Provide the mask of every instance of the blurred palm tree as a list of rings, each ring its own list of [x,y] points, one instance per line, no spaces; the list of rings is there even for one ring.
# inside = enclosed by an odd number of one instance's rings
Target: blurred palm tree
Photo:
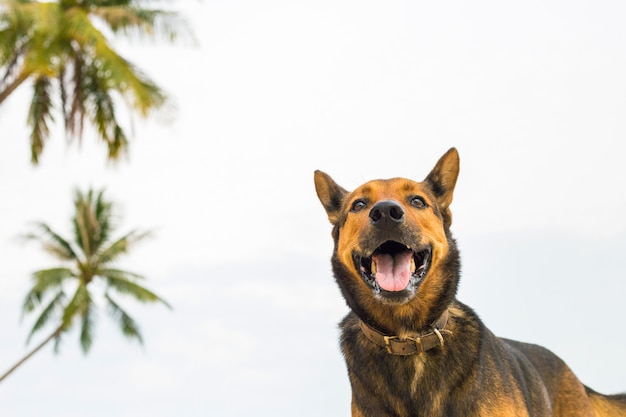
[[[104,199],[103,191],[95,192],[91,189],[84,193],[76,190],[74,201],[75,211],[72,221],[72,239],[65,239],[44,223],[37,223],[35,232],[25,236],[41,243],[44,250],[63,262],[63,266],[36,271],[32,274],[33,286],[26,295],[23,305],[23,314],[29,314],[40,308],[38,316],[29,334],[27,342],[47,324],[54,323],[54,328],[47,338],[0,377],[0,382],[50,341],[55,340],[56,353],[62,336],[78,323],[80,327],[79,339],[83,352],[87,353],[93,344],[96,304],[91,284],[97,280],[101,282],[102,295],[109,314],[126,337],[144,343],[137,323],[121,306],[113,296],[115,292],[133,298],[142,303],[159,302],[169,307],[168,303],[138,283],[143,277],[135,273],[115,268],[113,264],[135,244],[149,236],[149,232],[133,230],[116,239],[111,238],[115,229],[112,219],[112,203]]]
[[[20,0],[0,0],[0,106],[21,85],[28,79],[32,79],[32,97],[27,121],[30,129],[31,162],[37,164],[49,134],[50,123],[54,121],[54,108],[58,105],[68,138],[82,138],[85,119],[94,126],[100,138],[107,144],[109,160],[116,160],[127,151],[128,137],[118,121],[117,108],[120,100],[143,117],[164,105],[168,100],[164,91],[134,65],[114,51],[100,28],[118,34],[152,38],[161,37],[173,42],[182,34],[192,36],[183,19],[176,12],[142,7],[150,0],[60,0],[48,1]]]

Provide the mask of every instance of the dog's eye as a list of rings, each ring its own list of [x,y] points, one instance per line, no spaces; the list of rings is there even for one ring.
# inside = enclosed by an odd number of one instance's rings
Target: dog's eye
[[[357,212],[361,210],[366,207],[366,203],[364,200],[358,199],[352,203],[351,210],[353,212]]]
[[[424,199],[422,197],[418,196],[414,196],[410,198],[410,202],[412,206],[419,208],[424,208],[426,207],[426,203]]]

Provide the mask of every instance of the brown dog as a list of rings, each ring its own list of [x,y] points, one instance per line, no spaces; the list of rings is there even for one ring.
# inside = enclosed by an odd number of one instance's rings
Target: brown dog
[[[334,276],[351,311],[341,323],[341,347],[346,361],[352,389],[352,417],[412,416],[445,417],[497,416],[536,417],[542,416],[581,417],[626,416],[626,395],[604,396],[584,386],[561,359],[543,347],[495,337],[484,325],[473,311],[455,299],[459,276],[459,254],[449,229],[452,218],[450,206],[459,170],[458,152],[453,148],[444,155],[422,183],[400,178],[369,181],[350,193],[335,183],[330,176],[320,171],[315,172],[316,191],[333,227],[334,249],[332,260]]]

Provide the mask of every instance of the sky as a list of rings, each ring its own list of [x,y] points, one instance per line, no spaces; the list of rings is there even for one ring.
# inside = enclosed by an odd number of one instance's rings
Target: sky
[[[0,110],[0,372],[6,370],[46,334],[24,345],[34,317],[21,317],[21,304],[33,271],[57,264],[36,245],[19,240],[33,221],[43,221],[68,236],[74,188],[99,187],[117,204],[120,234],[134,228],[154,230],[154,237],[137,246],[118,266],[147,276],[146,285],[174,306],[123,304],[140,323],[145,345],[126,341],[102,309],[93,347],[86,357],[80,351],[76,332],[66,336],[57,355],[49,345],[4,381],[0,390],[0,413],[3,417],[146,416],[348,416],[351,392],[339,346],[337,324],[348,311],[330,272],[331,227],[313,188],[313,171],[320,168],[349,190],[372,178],[406,177],[421,181],[444,152],[454,145],[460,153],[461,170],[452,206],[452,230],[461,252],[463,266],[458,299],[471,306],[496,335],[543,345],[562,357],[585,384],[603,393],[626,392],[626,372],[623,298],[626,293],[626,163],[626,48],[625,3],[617,0],[500,2],[496,1],[289,1],[206,0],[174,3],[190,22],[198,41],[167,45],[115,39],[115,47],[168,91],[175,103],[175,114],[163,112],[146,121],[134,120],[129,157],[116,165],[105,162],[105,149],[89,131],[81,143],[67,144],[59,125],[54,128],[38,167],[30,165],[26,121],[29,88],[21,88]]]

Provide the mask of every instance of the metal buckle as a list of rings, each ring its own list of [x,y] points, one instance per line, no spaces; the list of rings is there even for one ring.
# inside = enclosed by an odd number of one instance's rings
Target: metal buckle
[[[420,354],[425,352],[423,347],[421,337],[410,338],[413,340],[416,346],[417,350],[418,354],[419,352]]]
[[[383,336],[385,343],[386,350],[389,354],[400,355],[408,355],[416,353],[423,353],[424,349],[422,343],[421,337],[409,337],[402,339],[397,336]],[[400,346],[396,345],[395,347],[401,350],[394,350],[394,347],[391,342],[397,339],[401,344]],[[408,343],[412,341],[415,347],[416,351],[412,351],[408,349],[411,345]]]
[[[394,354],[393,350],[392,349],[390,341],[398,339],[398,336],[383,336],[383,338],[385,342],[385,346],[389,354]]]
[[[437,336],[439,340],[441,348],[442,347],[444,346],[444,339],[442,335],[439,330],[435,327],[432,328],[432,330]]]

